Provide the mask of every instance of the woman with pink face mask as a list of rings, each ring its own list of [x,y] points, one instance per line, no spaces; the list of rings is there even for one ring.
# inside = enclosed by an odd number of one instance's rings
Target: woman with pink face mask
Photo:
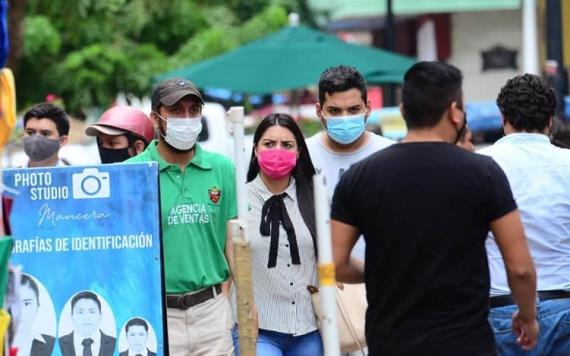
[[[311,294],[307,289],[307,285],[317,285],[316,234],[312,180],[315,170],[310,158],[302,132],[293,119],[286,114],[271,114],[261,121],[254,134],[254,143],[247,180],[249,211],[248,226],[252,252],[253,286],[259,322],[259,333],[257,341],[257,354],[267,356],[323,355],[323,347],[311,301]]]

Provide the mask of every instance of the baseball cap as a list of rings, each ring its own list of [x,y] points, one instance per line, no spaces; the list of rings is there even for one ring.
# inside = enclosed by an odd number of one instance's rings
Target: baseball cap
[[[159,103],[166,106],[171,106],[187,95],[192,95],[198,98],[203,105],[204,103],[203,99],[199,91],[192,82],[183,78],[178,77],[165,80],[159,83],[157,87],[155,88],[151,98],[153,108],[157,107]]]

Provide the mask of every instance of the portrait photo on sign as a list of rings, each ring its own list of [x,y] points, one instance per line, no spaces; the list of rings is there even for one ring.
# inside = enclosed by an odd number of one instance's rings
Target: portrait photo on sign
[[[11,311],[15,328],[12,345],[18,348],[18,356],[36,356],[51,355],[55,344],[56,326],[56,315],[52,300],[47,290],[41,282],[29,274],[22,274],[17,292],[17,298],[19,301],[19,309]]]
[[[116,325],[113,313],[109,305],[104,298],[92,291],[84,290],[73,295],[66,303],[60,315],[58,335],[58,343],[63,356],[74,355],[84,355],[84,352],[91,352],[92,355],[113,355],[116,343]]]
[[[122,328],[119,335],[119,356],[138,355],[142,355],[155,356],[157,349],[157,340],[155,332],[151,324],[143,318],[135,317],[128,320]]]

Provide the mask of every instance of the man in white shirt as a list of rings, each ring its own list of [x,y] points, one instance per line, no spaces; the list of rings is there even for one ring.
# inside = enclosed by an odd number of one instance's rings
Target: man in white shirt
[[[319,101],[316,105],[316,112],[322,123],[324,130],[305,140],[316,172],[324,176],[331,197],[340,178],[352,165],[366,158],[372,154],[391,145],[395,142],[366,130],[366,124],[371,111],[370,101],[367,96],[367,89],[365,80],[357,69],[341,65],[328,68],[321,74],[318,85],[319,95]],[[364,261],[365,249],[365,243],[363,238],[359,238],[352,252],[352,256]],[[354,356],[360,353],[355,351]]]
[[[125,327],[126,338],[129,347],[126,351],[120,352],[119,356],[156,356],[156,353],[151,351],[147,348],[149,335],[149,330],[148,323],[144,320],[140,318],[133,318],[128,321]]]
[[[50,103],[41,103],[35,105],[26,112],[23,117],[24,131],[23,144],[25,154],[30,158],[27,167],[46,167],[65,166],[67,164],[59,158],[58,154],[61,147],[67,144],[70,127],[69,118],[63,109]]]
[[[533,352],[524,355],[570,355],[570,150],[556,147],[550,143],[548,135],[556,108],[556,96],[553,87],[538,76],[526,74],[509,79],[498,95],[497,102],[503,117],[504,136],[493,145],[477,152],[492,157],[504,171],[507,176],[515,199],[520,211],[526,235],[537,272],[538,309],[538,319],[541,331],[537,345]],[[491,276],[490,321],[494,331],[498,350],[501,355],[516,354],[516,336],[509,331],[512,313],[517,309],[508,286],[503,261],[492,235],[486,242]]]
[[[395,142],[366,130],[366,123],[371,111],[370,102],[367,97],[367,89],[365,81],[360,72],[354,68],[345,66],[330,67],[321,74],[318,86],[319,90],[319,101],[316,105],[316,111],[325,129],[306,140],[313,164],[317,172],[325,177],[327,186],[332,196],[333,191],[343,173],[356,163],[376,152],[391,145]],[[353,256],[364,260],[364,240],[360,238],[353,250]]]
[[[102,332],[99,327],[101,320],[101,303],[97,295],[89,291],[82,291],[74,296],[71,301],[71,314],[74,330],[69,334],[60,337],[59,342],[60,349],[63,356],[110,356],[114,354],[116,338],[108,335]]]

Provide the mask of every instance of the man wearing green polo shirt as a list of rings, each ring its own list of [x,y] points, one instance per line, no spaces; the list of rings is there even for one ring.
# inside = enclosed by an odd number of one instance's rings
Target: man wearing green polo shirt
[[[152,142],[145,151],[126,162],[156,161],[159,165],[161,200],[164,264],[167,298],[168,343],[170,355],[176,356],[199,355],[231,355],[233,351],[231,335],[232,320],[230,304],[225,294],[221,292],[221,284],[231,276],[227,256],[231,249],[226,244],[230,242],[226,237],[227,221],[236,216],[235,175],[233,163],[223,156],[203,150],[196,142],[202,129],[201,116],[203,101],[200,93],[191,82],[179,77],[161,82],[153,92],[151,118],[159,135],[158,140]]]

